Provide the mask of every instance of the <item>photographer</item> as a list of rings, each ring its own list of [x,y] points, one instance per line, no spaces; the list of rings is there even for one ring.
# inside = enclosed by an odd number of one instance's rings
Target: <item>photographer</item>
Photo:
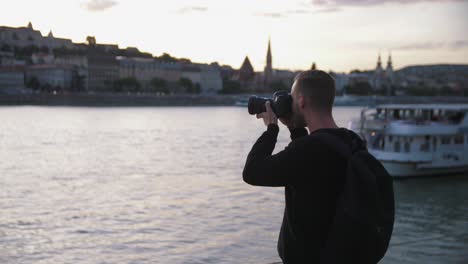
[[[291,114],[287,117],[279,120],[289,129],[292,142],[282,151],[272,155],[276,143],[279,130],[277,118],[270,102],[266,102],[266,112],[257,114],[257,118],[262,119],[267,128],[254,145],[247,158],[243,173],[243,178],[246,183],[257,186],[285,187],[285,193],[286,205],[278,242],[278,252],[284,263],[319,263],[321,256],[321,251],[325,246],[330,228],[335,214],[338,195],[343,189],[346,171],[346,159],[325,143],[319,136],[323,133],[328,133],[340,139],[346,144],[350,144],[357,135],[343,128],[338,128],[332,116],[332,110],[335,94],[335,86],[333,78],[325,72],[313,70],[303,72],[297,75],[291,90],[292,104]]]

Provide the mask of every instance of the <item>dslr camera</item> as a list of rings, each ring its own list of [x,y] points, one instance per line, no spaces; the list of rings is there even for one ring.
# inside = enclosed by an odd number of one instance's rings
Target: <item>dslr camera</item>
[[[250,96],[248,103],[248,110],[249,114],[254,115],[261,113],[266,112],[266,108],[265,104],[268,100],[270,103],[270,105],[273,111],[278,118],[282,118],[286,117],[290,115],[292,111],[292,99],[291,94],[287,91],[278,91],[273,94],[273,98],[266,98],[255,96]]]

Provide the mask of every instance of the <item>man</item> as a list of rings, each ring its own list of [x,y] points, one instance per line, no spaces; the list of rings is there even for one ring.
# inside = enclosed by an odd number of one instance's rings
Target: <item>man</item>
[[[349,144],[357,136],[346,129],[337,127],[332,115],[332,110],[335,94],[335,86],[333,78],[328,74],[322,71],[313,70],[303,72],[297,75],[291,90],[292,102],[292,113],[290,117],[279,120],[290,130],[292,142],[282,151],[272,156],[279,130],[277,119],[268,102],[266,104],[266,112],[257,115],[258,119],[263,119],[267,129],[256,142],[248,156],[243,173],[244,182],[257,186],[285,187],[285,195],[286,203],[283,220],[278,242],[278,252],[284,263],[319,263],[321,251],[324,248],[335,211],[337,199],[344,186],[346,160],[320,139],[320,133],[330,133]]]

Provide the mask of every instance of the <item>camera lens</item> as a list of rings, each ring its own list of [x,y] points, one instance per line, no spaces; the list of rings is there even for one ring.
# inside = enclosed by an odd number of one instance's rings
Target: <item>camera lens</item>
[[[248,105],[248,110],[249,114],[253,115],[258,114],[264,112],[266,112],[265,104],[269,99],[264,98],[256,96],[252,96],[249,98]]]

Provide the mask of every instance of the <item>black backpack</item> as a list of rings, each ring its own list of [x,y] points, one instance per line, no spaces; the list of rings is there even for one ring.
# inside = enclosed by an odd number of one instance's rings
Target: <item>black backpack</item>
[[[338,196],[336,211],[328,236],[326,245],[321,251],[321,264],[334,264],[347,263],[372,264],[377,263],[382,259],[388,248],[393,229],[395,209],[392,177],[388,173],[379,161],[374,158],[367,150],[365,143],[354,132],[349,131],[353,139],[351,144],[346,143],[339,137],[326,133],[321,133],[324,141],[347,160],[347,166],[344,187],[342,193]]]

